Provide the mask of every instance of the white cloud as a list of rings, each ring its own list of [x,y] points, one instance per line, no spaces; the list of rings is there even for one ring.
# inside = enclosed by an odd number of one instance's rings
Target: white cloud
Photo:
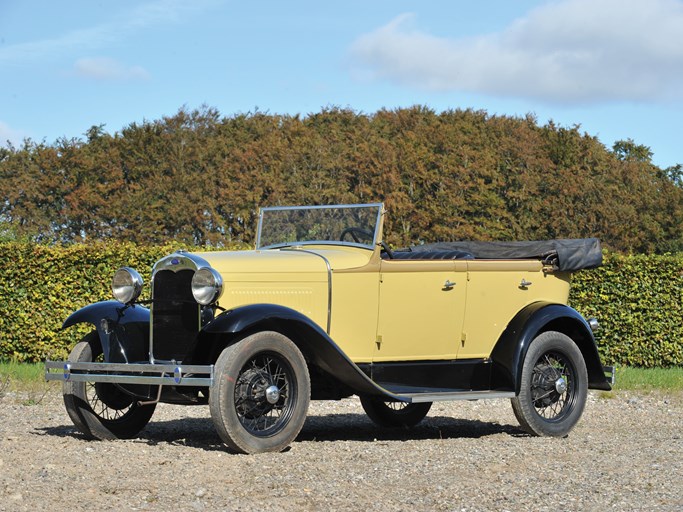
[[[117,80],[128,81],[148,80],[151,76],[142,66],[126,66],[120,62],[114,59],[103,57],[78,59],[74,65],[75,74],[80,77],[103,81]]]
[[[85,50],[91,52],[96,49],[108,47],[140,31],[159,25],[175,24],[181,22],[188,13],[213,7],[219,0],[199,0],[188,2],[181,0],[153,0],[139,5],[111,21],[90,27],[70,31],[53,38],[3,46],[0,46],[0,63],[24,63],[31,60],[37,60]]]
[[[436,37],[413,28],[415,15],[403,14],[384,26],[357,39],[351,49],[357,75],[369,79],[382,79],[429,90],[473,92],[499,96],[532,98],[552,102],[583,104],[615,100],[641,101],[683,99],[683,2],[679,0],[561,0],[549,2],[530,11],[500,32],[473,37],[450,38]]]

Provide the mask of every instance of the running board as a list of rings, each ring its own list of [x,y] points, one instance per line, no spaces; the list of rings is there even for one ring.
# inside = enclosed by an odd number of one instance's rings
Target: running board
[[[396,394],[396,397],[405,402],[416,403],[444,401],[467,400],[493,399],[500,398],[511,398],[515,397],[515,393],[510,391],[453,391],[451,392],[430,392],[418,393]]]
[[[129,363],[108,363],[48,361],[45,363],[46,371],[45,377],[47,381],[59,380],[65,382],[93,382],[127,384],[167,385],[178,386],[202,386],[210,387],[214,381],[214,365],[151,364]],[[443,401],[511,398],[516,395],[511,391],[487,390],[481,391],[408,387],[388,385],[385,389],[381,383],[376,383],[379,389],[396,400],[411,403],[417,403]]]

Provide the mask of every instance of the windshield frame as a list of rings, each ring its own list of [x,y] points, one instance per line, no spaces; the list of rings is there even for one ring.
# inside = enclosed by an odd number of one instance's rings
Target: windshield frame
[[[264,207],[260,208],[259,212],[256,245],[257,250],[282,248],[299,246],[322,245],[357,247],[373,251],[380,241],[382,222],[382,218],[384,211],[383,203],[365,203],[363,204],[316,205],[308,206],[286,206]],[[377,208],[377,215],[375,221],[372,243],[359,243],[351,241],[333,240],[301,240],[284,242],[262,245],[262,236],[264,220],[264,214],[270,211],[288,211],[297,210],[301,211],[312,210],[321,210],[325,209],[329,210],[342,209],[360,209],[363,208]]]

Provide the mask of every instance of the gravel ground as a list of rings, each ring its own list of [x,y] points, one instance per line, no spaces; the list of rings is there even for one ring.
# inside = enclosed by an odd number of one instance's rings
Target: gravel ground
[[[28,397],[12,392],[0,398],[0,511],[68,510],[234,510],[249,511],[290,510],[438,511],[617,510],[683,510],[683,394],[615,393],[610,399],[591,393],[583,418],[567,439],[533,438],[520,431],[507,400],[436,403],[425,421],[412,430],[379,430],[368,420],[356,398],[335,402],[312,402],[305,428],[290,449],[282,453],[245,456],[225,452],[213,428],[207,407],[160,405],[147,428],[134,441],[88,442],[73,428],[55,388],[37,405],[24,405]]]

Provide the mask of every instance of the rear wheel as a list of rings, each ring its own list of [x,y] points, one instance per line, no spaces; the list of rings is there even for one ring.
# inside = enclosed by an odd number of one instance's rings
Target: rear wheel
[[[310,379],[305,359],[294,343],[282,334],[267,331],[254,334],[224,349],[215,364],[215,380],[209,395],[209,402],[212,419],[221,438],[229,448],[238,453],[258,453],[284,450],[296,438],[304,424],[310,399]]]
[[[395,402],[389,402],[373,397],[360,397],[361,404],[368,417],[378,426],[391,428],[402,427],[406,428],[415,426],[426,416],[431,407],[432,402],[417,403]]]
[[[515,415],[523,428],[532,435],[562,437],[568,434],[581,417],[586,402],[588,383],[586,367],[582,354],[571,338],[559,332],[549,331],[541,334],[532,341],[523,364],[520,390],[518,395],[512,399],[512,405]]]
[[[89,438],[104,440],[133,438],[147,425],[153,414],[157,404],[140,406],[136,398],[124,392],[114,384],[65,381],[63,385],[63,396],[66,409],[75,426]],[[74,348],[67,359],[71,362],[96,362],[103,361],[101,344],[95,331],[84,337]]]

